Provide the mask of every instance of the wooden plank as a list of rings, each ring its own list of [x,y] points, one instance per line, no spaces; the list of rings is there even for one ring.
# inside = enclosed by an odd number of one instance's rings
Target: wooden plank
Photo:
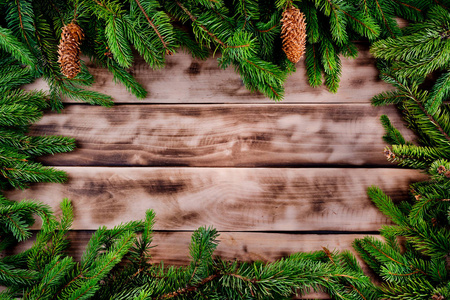
[[[351,245],[354,239],[363,237],[365,235],[355,234],[349,234],[333,235],[325,234],[321,235],[313,234],[291,234],[269,233],[234,232],[221,232],[219,238],[220,243],[214,254],[226,260],[255,261],[260,261],[271,262],[294,253],[299,252],[320,251],[324,246],[331,250],[335,249],[340,251],[345,250],[349,250],[356,254]],[[157,246],[151,250],[152,258],[152,263],[158,263],[164,261],[165,266],[171,265],[180,266],[189,264],[189,247],[191,232],[155,232],[153,244]],[[68,234],[72,244],[66,253],[79,262],[93,231],[72,231]],[[6,255],[16,254],[32,246],[33,239],[30,239],[0,254],[0,258]],[[326,299],[330,299],[325,293],[312,293],[303,298]],[[357,257],[366,274],[373,276],[373,274],[368,267]],[[372,236],[380,238],[377,234]]]
[[[123,222],[144,218],[145,210],[152,208],[157,213],[156,230],[194,230],[201,226],[212,225],[220,231],[363,231],[376,231],[389,221],[371,202],[366,195],[366,188],[371,185],[378,185],[395,200],[403,200],[407,195],[408,185],[413,181],[423,180],[426,176],[415,170],[393,169],[354,169],[322,168],[316,169],[262,168],[119,168],[93,167],[63,167],[69,176],[69,184],[37,184],[24,191],[11,191],[5,194],[10,199],[17,200],[28,198],[38,199],[57,209],[61,200],[65,197],[72,199],[76,218],[72,228],[79,230],[92,230],[104,225],[111,227]]]
[[[258,93],[251,93],[244,87],[240,78],[231,67],[223,71],[218,66],[217,59],[212,57],[204,61],[193,59],[190,55],[183,53],[178,53],[173,56],[168,56],[165,69],[152,71],[142,59],[137,58],[130,71],[149,93],[146,99],[138,100],[125,89],[123,85],[114,83],[112,76],[106,69],[96,67],[93,63],[87,62],[88,69],[94,76],[96,81],[91,89],[113,96],[116,103],[140,102],[145,103],[270,103],[274,102]],[[359,55],[357,59],[342,58],[342,74],[340,87],[337,94],[330,93],[324,86],[313,88],[308,84],[304,60],[297,64],[297,71],[289,77],[285,85],[285,98],[282,103],[327,102],[367,102],[375,95],[392,87],[378,78],[378,71],[375,66],[375,59],[370,55],[368,44],[358,44],[359,50]],[[28,89],[47,89],[45,82],[41,80],[26,87]],[[73,102],[67,98],[65,102]]]
[[[122,105],[111,108],[96,107],[81,105],[71,105],[61,113],[48,113],[30,130],[34,135],[61,135],[75,137],[80,148],[71,153],[45,157],[42,161],[50,165],[83,166],[204,166],[223,167],[238,166],[250,167],[335,166],[346,165],[361,166],[394,166],[383,156],[383,149],[386,144],[382,139],[384,131],[379,120],[381,114],[390,115],[393,124],[406,133],[406,138],[413,138],[411,133],[404,130],[401,118],[394,107],[373,107],[368,104],[315,105],[309,104],[279,105],[273,106],[248,104],[247,105]]]

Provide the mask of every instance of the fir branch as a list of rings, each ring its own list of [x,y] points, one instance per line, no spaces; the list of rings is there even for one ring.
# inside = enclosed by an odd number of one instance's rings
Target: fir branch
[[[392,104],[397,104],[401,103],[401,101],[405,99],[405,94],[400,91],[387,91],[379,94],[373,97],[371,100],[372,105],[377,106]]]
[[[373,243],[369,243],[369,246],[373,248],[385,258],[389,260],[390,260],[398,265],[407,267],[411,267],[415,268],[415,271],[412,273],[420,273],[424,275],[428,275],[427,274],[425,271],[418,269],[411,265],[411,266],[406,265],[405,263],[395,259],[378,247]]]
[[[269,32],[273,30],[279,26],[279,24],[276,24],[271,27],[267,29],[261,30],[257,28],[256,29],[257,31],[261,33],[265,33]]]
[[[19,1],[17,0],[15,0],[16,2],[18,12],[19,20],[20,27],[23,33],[25,31],[25,27],[22,18],[21,9],[21,5]],[[23,34],[24,38],[25,38],[26,42],[29,46],[31,49],[31,45],[30,42],[27,37],[26,34]]]
[[[435,118],[430,114],[428,112],[424,107],[420,101],[414,96],[412,94],[412,98],[416,101],[416,104],[429,119],[431,122],[439,131],[446,139],[450,144],[450,137],[443,129],[439,122],[437,122]]]
[[[359,33],[366,33],[363,35],[367,35],[369,32],[368,37],[373,39],[377,37],[379,34],[377,26],[374,24],[370,24],[373,26],[370,26],[361,20],[352,15],[344,10],[343,10],[338,7],[335,8],[339,9],[343,13],[351,20],[364,28],[364,31]],[[358,28],[354,28],[355,30]],[[326,0],[329,1],[331,0]]]
[[[217,274],[213,274],[204,279],[199,283],[193,286],[190,286],[183,288],[177,290],[169,293],[167,293],[159,297],[158,299],[168,299],[177,297],[182,295],[191,293],[198,290],[198,289],[217,278],[219,278],[223,275]]]
[[[36,63],[34,58],[30,51],[15,37],[13,35],[10,29],[6,28],[0,27],[0,47],[4,50],[8,52],[12,55],[19,61],[24,64],[34,67]]]
[[[197,21],[197,17],[196,17],[179,2],[180,1],[175,0],[176,4],[187,14],[192,21],[193,22],[197,23],[199,27],[200,27],[210,36],[218,43],[223,47],[225,48],[227,47],[225,43],[222,41],[215,35],[211,32],[202,24]]]
[[[440,107],[444,100],[450,97],[450,72],[446,72],[440,76],[431,90],[427,100],[425,104],[425,107],[430,114],[436,113],[439,107]]]
[[[309,44],[307,45],[306,56],[307,74],[308,76],[309,84],[314,87],[320,86],[322,83],[322,70],[319,57],[320,55],[318,52],[318,45],[316,44]]]
[[[0,261],[0,284],[8,286],[15,285],[26,287],[24,286],[30,286],[37,278],[37,273],[29,270],[19,269],[13,267],[5,264]]]
[[[414,10],[418,12],[422,12],[422,9],[421,9],[410,4],[406,3],[402,1],[396,0],[392,0],[395,2],[401,5]]]
[[[16,37],[21,37],[30,50],[35,50],[36,43],[34,39],[33,12],[31,0],[24,1],[15,0],[11,1],[8,9],[6,18],[9,26],[16,35]]]
[[[404,138],[398,129],[395,128],[391,123],[389,119],[386,115],[382,115],[380,118],[382,124],[385,129],[386,135],[383,136],[383,139],[388,143],[392,145],[401,145],[406,144],[406,142]]]
[[[139,0],[134,0],[137,4],[150,25],[154,30],[161,42],[163,46],[166,51],[166,54],[171,55],[174,53],[168,48],[164,39],[161,34],[158,30],[156,26],[151,20],[146,12],[142,6]]]
[[[125,25],[122,20],[122,19],[115,16],[111,16],[108,20],[105,30],[108,43],[110,49],[114,56],[114,58],[121,67],[129,68],[132,64],[133,58],[132,51],[126,38],[125,31]]]

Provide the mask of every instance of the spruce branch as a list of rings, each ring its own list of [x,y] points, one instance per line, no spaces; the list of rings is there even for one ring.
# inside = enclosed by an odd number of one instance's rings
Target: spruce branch
[[[449,283],[447,258],[450,253],[450,231],[448,225],[450,207],[449,200],[450,176],[448,160],[450,156],[450,117],[447,105],[444,101],[448,96],[448,63],[444,62],[448,55],[447,32],[446,28],[450,14],[434,4],[426,13],[428,18],[407,27],[404,31],[405,35],[396,39],[389,38],[376,42],[371,50],[376,56],[392,62],[383,64],[382,78],[393,85],[396,90],[381,94],[371,99],[375,105],[395,103],[402,111],[407,125],[418,134],[420,145],[405,141],[398,130],[392,126],[387,116],[382,116],[382,123],[386,130],[385,140],[393,146],[384,151],[389,160],[405,166],[423,169],[433,177],[428,181],[411,184],[411,199],[396,204],[379,189],[372,187],[369,191],[369,195],[379,209],[397,225],[382,227],[381,234],[387,241],[378,241],[368,237],[354,242],[354,247],[365,261],[382,277],[384,283],[381,289],[384,299],[437,299],[443,295],[450,296],[448,292],[441,293]],[[444,71],[432,87],[427,89],[420,85],[426,75],[438,69]],[[417,76],[408,77],[414,71]],[[397,239],[400,238],[403,249]]]
[[[10,29],[6,28],[0,27],[0,48],[5,51],[9,53],[15,58],[22,63],[29,66],[34,67],[36,63],[33,56],[26,46],[25,46],[15,37]]]
[[[382,72],[382,78],[386,81],[394,85],[397,89],[393,91],[383,93],[374,97],[371,102],[377,105],[395,103],[402,111],[409,128],[413,129],[419,136],[419,141],[425,146],[417,146],[410,142],[407,142],[401,139],[397,141],[398,130],[390,126],[387,119],[382,119],[384,125],[387,133],[385,140],[393,146],[385,151],[387,158],[402,165],[418,168],[426,168],[435,160],[441,158],[448,158],[450,154],[449,146],[450,144],[450,128],[449,123],[450,117],[450,113],[445,105],[435,100],[439,89],[443,89],[443,80],[445,81],[445,76],[441,77],[431,89],[431,91],[420,89],[416,83],[410,83],[405,79],[397,75],[393,75],[386,71]]]
[[[55,48],[62,27],[76,20],[87,35],[81,48],[93,60],[113,73],[114,79],[123,83],[129,91],[139,98],[145,97],[146,93],[141,86],[127,71],[134,61],[133,47],[143,57],[147,64],[153,68],[164,67],[165,55],[173,54],[179,46],[189,50],[193,56],[204,58],[209,54],[209,50],[225,52],[235,49],[248,48],[254,60],[233,59],[223,65],[233,65],[249,90],[261,92],[276,100],[281,100],[283,96],[283,86],[286,76],[295,70],[294,66],[281,51],[280,34],[280,23],[282,12],[285,8],[299,9],[305,14],[308,39],[307,50],[312,49],[310,43],[321,48],[319,69],[315,60],[305,59],[306,67],[310,83],[316,86],[324,82],[331,92],[337,92],[341,74],[339,54],[354,58],[357,54],[357,49],[351,41],[364,37],[375,40],[383,36],[385,30],[396,36],[397,26],[393,18],[396,13],[419,20],[418,13],[423,10],[424,4],[410,4],[401,2],[389,3],[381,0],[367,1],[361,7],[348,0],[316,0],[317,3],[289,1],[265,4],[252,0],[228,2],[218,1],[184,1],[162,2],[145,0],[113,1],[108,0],[48,1],[51,10],[40,0],[10,0],[7,6],[7,28],[3,29],[12,33],[11,39],[17,39],[18,43],[4,43],[4,47],[15,46],[9,49],[13,57],[19,55],[18,48],[36,61],[29,77],[43,76],[49,83],[52,108],[58,110],[63,107],[58,97],[67,96],[94,104],[111,105],[111,101],[102,95],[75,91],[86,82],[80,78],[69,81],[63,79],[57,66]],[[269,80],[261,80],[262,74],[253,79],[258,70],[249,70],[247,66],[255,61],[263,61],[284,72],[283,78],[273,78]],[[430,15],[435,15],[440,20],[445,19],[445,14],[435,9]],[[445,57],[433,56],[432,64],[441,64]],[[239,40],[235,37],[247,35],[251,38]],[[99,45],[104,48],[102,52],[93,49]],[[178,28],[180,23],[184,24],[183,30]],[[410,66],[422,64],[420,60]],[[319,74],[325,72],[323,81]]]
[[[114,56],[114,58],[121,67],[127,68],[131,67],[133,59],[132,51],[126,38],[125,29],[122,19],[115,16],[110,16],[105,29],[106,35],[110,49]]]
[[[405,293],[416,294],[420,291],[424,295],[432,295],[436,289],[446,286],[450,279],[447,275],[446,264],[446,257],[450,252],[450,232],[446,223],[442,226],[435,220],[442,219],[447,213],[450,205],[444,201],[445,205],[434,205],[432,212],[429,206],[425,209],[424,207],[440,198],[445,198],[448,193],[447,188],[439,189],[440,185],[449,185],[449,178],[437,178],[430,181],[417,183],[412,186],[414,191],[416,202],[412,204],[404,202],[399,205],[390,204],[383,208],[383,212],[389,216],[396,216],[401,206],[408,207],[407,211],[403,208],[403,212],[408,214],[408,218],[395,226],[384,226],[380,233],[387,238],[387,243],[368,237],[354,242],[354,246],[363,258],[376,272],[382,276],[385,283],[382,288],[383,297],[403,297]],[[391,244],[398,237],[406,237],[406,252],[402,251],[396,242]],[[439,172],[443,173],[444,165],[448,164],[444,161],[438,161],[432,168],[439,168]],[[379,202],[376,197],[371,196],[375,202]],[[398,289],[398,286],[407,287]]]
[[[155,216],[152,211],[147,211],[145,222],[136,221],[120,225],[112,229],[100,228],[92,237],[81,262],[76,262],[69,256],[63,252],[65,237],[73,215],[70,202],[66,200],[62,203],[63,217],[44,232],[38,234],[36,242],[31,249],[23,253],[28,259],[28,263],[23,269],[12,263],[8,266],[7,294],[15,297],[61,299],[158,299],[215,297],[232,299],[245,298],[268,299],[286,299],[293,295],[314,290],[324,289],[335,297],[349,299],[374,299],[378,291],[364,274],[354,258],[349,252],[319,251],[308,253],[298,253],[271,263],[226,261],[213,257],[213,252],[216,247],[218,234],[214,228],[201,227],[192,234],[190,249],[192,264],[187,267],[167,267],[162,263],[158,265],[126,260],[138,252],[150,250],[151,232]],[[13,262],[21,259],[18,255],[0,260],[0,283],[2,278],[2,260]],[[140,239],[131,229],[142,232]]]
[[[379,13],[381,16],[382,22],[384,25],[384,26],[388,31],[390,36],[394,38],[399,34],[398,25],[397,28],[393,28],[392,24],[393,26],[397,25],[397,23],[395,21],[389,20],[391,16],[387,16],[383,10],[382,5],[381,7],[380,2],[379,0],[375,0],[376,5],[376,9]]]
[[[383,138],[386,142],[392,145],[401,145],[406,144],[406,142],[399,130],[394,127],[391,123],[389,119],[386,115],[382,115],[380,119],[383,126],[385,128],[386,134]]]
[[[32,1],[28,0],[24,1],[15,0],[9,2],[9,6],[6,15],[6,19],[8,23],[8,27],[12,30],[15,36],[23,41],[33,53],[36,51],[36,47],[35,34],[33,22],[34,14],[32,6]]]
[[[427,101],[425,105],[426,110],[431,114],[435,114],[444,101],[450,97],[450,72],[446,72],[437,79],[436,83],[431,90]]]
[[[143,7],[139,0],[134,0],[139,7],[141,11],[147,20],[150,25],[154,30],[157,35],[163,46],[166,51],[166,54],[170,55],[174,54],[173,53],[168,47],[165,41],[160,32],[159,32],[157,27],[152,21]]]
[[[196,17],[188,10],[178,1],[176,0],[176,4],[185,12],[194,23],[199,24],[197,25],[205,31],[203,32],[205,32],[219,44],[223,47],[225,48],[228,46],[215,35],[207,29],[207,27],[197,21],[197,17]]]
[[[199,283],[194,286],[190,286],[183,288],[179,289],[179,290],[162,295],[157,299],[168,299],[177,297],[182,295],[191,293],[196,291],[200,288],[219,277],[221,275],[217,274],[213,274],[204,279]]]
[[[67,175],[63,172],[52,168],[46,167],[39,163],[33,161],[34,157],[47,154],[52,154],[72,151],[75,146],[74,140],[70,138],[51,136],[31,137],[26,135],[29,126],[34,122],[38,121],[42,117],[43,111],[48,105],[49,94],[35,91],[29,92],[25,92],[19,89],[12,89],[4,88],[0,97],[0,179],[0,191],[5,190],[11,187],[18,188],[26,188],[30,182],[63,182],[67,179]],[[16,228],[19,230],[26,224],[16,221]],[[0,72],[0,81],[7,76]],[[15,217],[9,217],[11,221],[16,220]]]

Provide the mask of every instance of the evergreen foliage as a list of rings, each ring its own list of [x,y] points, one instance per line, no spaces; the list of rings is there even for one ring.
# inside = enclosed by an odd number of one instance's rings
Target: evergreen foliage
[[[356,240],[353,247],[384,282],[380,289],[375,287],[349,252],[333,252],[326,249],[309,253],[298,253],[271,263],[227,261],[213,256],[220,237],[215,229],[203,227],[193,233],[190,246],[191,263],[185,267],[169,267],[151,263],[152,231],[155,215],[148,210],[145,220],[121,224],[112,229],[101,228],[94,233],[79,263],[65,253],[69,243],[67,235],[73,220],[72,206],[67,199],[61,203],[62,216],[58,221],[47,205],[32,201],[12,202],[0,195],[0,251],[30,237],[35,214],[42,218],[42,227],[32,248],[21,253],[0,259],[0,284],[9,288],[0,294],[0,299],[205,299],[287,299],[296,293],[303,294],[311,290],[324,290],[335,299],[424,299],[442,300],[450,298],[450,111],[446,101],[450,94],[449,48],[450,24],[449,3],[429,0],[385,1],[320,0],[310,1],[233,1],[183,0],[167,1],[145,0],[6,0],[1,2],[0,49],[0,191],[10,187],[25,188],[29,182],[63,182],[66,174],[32,161],[36,156],[71,151],[74,147],[74,140],[62,137],[35,137],[26,135],[29,125],[39,119],[47,105],[60,110],[62,96],[107,106],[113,104],[108,96],[82,89],[94,81],[84,65],[80,74],[71,80],[62,76],[57,61],[57,47],[62,26],[74,21],[82,27],[86,37],[82,45],[82,52],[98,64],[105,67],[137,97],[145,97],[146,92],[127,70],[133,63],[135,49],[153,69],[164,67],[166,57],[182,47],[203,60],[212,52],[220,51],[219,65],[224,68],[233,66],[247,88],[277,100],[283,98],[283,83],[295,67],[281,50],[280,21],[283,10],[295,5],[306,15],[308,40],[305,62],[310,84],[316,87],[324,82],[331,91],[337,91],[341,70],[340,55],[355,57],[358,50],[353,40],[364,38],[374,42],[371,52],[378,58],[383,79],[396,87],[371,99],[374,105],[396,104],[403,112],[407,125],[418,134],[420,146],[406,140],[385,115],[380,118],[386,132],[385,141],[392,145],[384,151],[389,159],[403,166],[428,170],[431,180],[412,184],[410,200],[396,204],[378,188],[370,187],[369,195],[377,207],[394,223],[381,229],[384,241],[370,237]],[[50,92],[26,92],[17,88],[42,76],[49,82]],[[400,30],[394,18],[399,16],[412,22]]]
[[[375,42],[370,51],[380,59],[379,66],[381,73],[381,78],[394,86],[395,90],[385,92],[373,97],[372,104],[377,105],[395,104],[403,113],[408,127],[417,133],[421,146],[405,141],[398,130],[391,125],[387,116],[381,117],[387,133],[384,139],[393,146],[385,149],[385,153],[388,159],[404,166],[423,169],[429,168],[432,163],[439,159],[450,159],[450,113],[448,104],[443,102],[450,96],[450,79],[449,58],[450,52],[448,30],[450,23],[450,13],[443,3],[437,2],[432,5],[428,5],[422,9],[425,18],[409,25],[403,29],[403,36],[394,39],[390,37]]]
[[[431,180],[410,185],[412,198],[397,205],[377,187],[369,187],[369,195],[377,207],[390,218],[394,225],[384,226],[380,232],[385,241],[370,237],[355,240],[353,245],[369,266],[384,280],[381,287],[382,299],[448,299],[450,294],[449,256],[450,252],[450,178],[448,170],[450,163],[444,160],[438,160],[433,163],[428,171],[432,176]],[[403,238],[405,242],[400,243]]]
[[[62,217],[58,221],[46,205],[30,201],[13,202],[2,199],[4,205],[0,211],[0,221],[2,225],[1,245],[10,244],[15,240],[22,240],[29,235],[28,226],[34,222],[30,214],[35,212],[42,218],[43,226],[31,248],[19,254],[0,259],[0,284],[9,288],[0,295],[0,299],[165,299],[173,298],[182,299],[288,299],[293,295],[307,293],[311,290],[324,290],[336,299],[376,299],[378,291],[364,274],[351,253],[347,252],[332,252],[327,249],[310,253],[298,253],[271,263],[256,262],[252,263],[222,260],[213,256],[218,243],[219,234],[212,228],[201,227],[193,233],[189,248],[191,263],[185,267],[166,267],[163,262],[156,264],[150,264],[154,220],[155,214],[151,210],[146,212],[145,220],[126,223],[109,230],[102,227],[95,232],[89,242],[80,262],[76,262],[64,252],[68,245],[67,233],[73,220],[73,212],[70,202],[66,199],[61,203]],[[16,221],[22,225],[21,229],[16,228]]]
[[[29,67],[29,76],[36,78],[43,76],[50,86],[50,102],[53,109],[63,108],[59,98],[64,97],[107,106],[112,105],[110,97],[82,88],[93,83],[93,78],[85,66],[79,75],[72,79],[63,76],[59,68],[57,50],[62,28],[69,23],[75,22],[83,29],[85,36],[81,46],[82,52],[100,66],[108,68],[115,80],[124,84],[127,90],[139,98],[146,97],[146,92],[128,71],[133,62],[135,50],[150,67],[156,69],[164,67],[166,56],[174,53],[181,48],[187,50],[195,57],[204,59],[211,53],[220,52],[219,64],[223,69],[231,66],[239,73],[245,86],[252,91],[258,91],[275,100],[282,100],[284,92],[283,85],[288,75],[295,70],[294,64],[289,61],[282,50],[280,21],[283,11],[293,6],[298,8],[305,14],[307,26],[306,31],[308,38],[305,61],[309,81],[312,86],[318,86],[323,83],[334,93],[338,89],[341,71],[341,56],[356,57],[357,47],[353,41],[366,38],[372,41],[386,37],[399,38],[402,34],[394,18],[398,16],[415,22],[424,18],[423,11],[428,6],[436,6],[432,0],[382,1],[325,0],[305,1],[282,0],[274,1],[228,1],[222,0],[212,1],[100,0],[5,0],[0,3],[2,26],[0,29],[0,48],[12,58]],[[446,18],[442,10],[429,10],[430,17]],[[442,55],[433,60],[435,66],[442,66],[446,56]],[[430,42],[430,52],[440,47],[440,43]],[[433,30],[434,36],[445,33],[441,30]]]
[[[383,299],[423,299],[442,300],[450,298],[450,276],[449,272],[450,242],[450,114],[448,103],[444,102],[449,96],[449,66],[448,31],[450,19],[448,8],[440,1],[423,9],[425,18],[404,28],[403,36],[395,39],[387,38],[374,43],[371,52],[377,57],[384,60],[379,63],[383,79],[394,86],[396,90],[388,91],[376,96],[372,100],[374,105],[396,104],[403,113],[407,126],[417,133],[418,145],[404,139],[399,130],[392,125],[387,116],[380,117],[386,132],[384,140],[393,146],[384,150],[388,159],[404,166],[426,170],[432,179],[412,184],[410,198],[400,203],[395,203],[377,187],[370,187],[368,193],[375,205],[395,224],[381,228],[381,234],[385,241],[369,237],[355,240],[354,246],[364,260],[383,280],[381,291]]]
[[[443,4],[436,2],[435,4],[427,5],[423,11],[425,18],[421,22],[413,23],[408,26],[403,30],[404,35],[398,38],[389,38],[375,42],[371,48],[371,52],[376,57],[386,60],[390,63],[390,67],[394,76],[405,78],[415,83],[421,83],[427,75],[437,70],[442,71],[443,73],[437,83],[431,97],[426,104],[426,108],[432,112],[435,112],[446,95],[448,96],[447,88],[441,89],[446,85],[448,78],[448,62],[450,58],[450,44],[449,40],[450,12]]]
[[[387,116],[382,116],[382,122],[386,130],[385,140],[393,146],[386,148],[385,153],[389,160],[404,166],[423,169],[428,168],[436,159],[450,159],[450,113],[448,104],[443,104],[435,108],[427,107],[426,103],[429,103],[434,96],[433,92],[439,84],[438,81],[431,90],[426,90],[411,82],[400,77],[384,72],[382,78],[391,83],[397,88],[395,91],[385,92],[379,95],[375,96],[372,100],[375,105],[380,105],[393,103],[397,105],[402,112],[409,128],[417,133],[421,147],[405,140],[401,134],[390,122]]]
[[[76,145],[72,138],[57,136],[28,136],[27,132],[30,125],[42,117],[43,111],[48,105],[49,95],[43,92],[37,91],[26,92],[16,87],[33,79],[32,77],[27,77],[30,71],[29,67],[24,67],[12,59],[3,57],[0,62],[4,67],[0,69],[0,81],[4,82],[0,90],[0,192],[9,188],[25,188],[30,182],[63,182],[66,178],[65,173],[32,161],[39,156],[72,151]],[[26,74],[21,78],[19,74]],[[17,79],[12,77],[18,75]]]

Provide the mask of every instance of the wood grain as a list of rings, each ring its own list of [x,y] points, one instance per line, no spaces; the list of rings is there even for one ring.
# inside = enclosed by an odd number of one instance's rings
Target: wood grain
[[[413,139],[412,133],[405,131],[400,117],[394,107],[375,108],[367,104],[314,105],[310,104],[272,105],[240,105],[122,105],[111,108],[96,107],[81,105],[71,105],[61,113],[48,113],[31,130],[32,134],[41,135],[45,134],[71,136],[76,139],[79,147],[71,153],[45,157],[41,160],[49,165],[82,166],[129,166],[256,167],[338,166],[344,165],[361,166],[394,166],[387,161],[382,152],[386,144],[382,139],[384,132],[379,120],[381,114],[389,115],[393,124],[406,134],[406,139]]]
[[[161,70],[152,70],[142,59],[137,58],[130,71],[148,92],[148,96],[142,100],[138,100],[125,89],[123,85],[114,83],[112,75],[105,69],[96,67],[93,63],[87,62],[89,71],[94,75],[96,82],[90,89],[113,96],[115,103],[128,103],[132,102],[145,103],[265,103],[270,104],[274,102],[259,93],[251,93],[244,87],[238,74],[231,68],[223,70],[218,67],[217,58],[211,57],[204,61],[196,59],[185,53],[177,53],[176,55],[167,57],[166,67]],[[379,79],[374,58],[370,55],[368,44],[358,44],[359,54],[356,59],[342,58],[342,74],[340,87],[337,94],[332,94],[323,86],[315,88],[309,87],[303,58],[297,65],[297,71],[289,77],[285,85],[285,98],[282,103],[294,103],[367,102],[375,95],[392,87]],[[25,87],[29,89],[47,89],[45,82],[41,80]],[[75,102],[66,98],[65,102]]]
[[[307,231],[377,231],[384,224],[388,223],[387,219],[371,202],[366,195],[366,188],[372,185],[378,185],[395,200],[403,200],[407,195],[408,185],[413,181],[424,179],[424,175],[415,170],[391,169],[356,169],[320,168],[316,169],[264,168],[121,168],[89,167],[63,167],[69,176],[69,184],[38,184],[25,191],[11,191],[5,195],[14,200],[32,198],[43,201],[56,209],[63,198],[67,197],[73,201],[75,215],[74,230],[92,230],[104,225],[111,227],[123,222],[144,218],[146,209],[154,209],[157,216],[156,229],[177,231],[182,230],[194,230],[201,226],[212,225],[220,231],[284,231],[288,232]]]

